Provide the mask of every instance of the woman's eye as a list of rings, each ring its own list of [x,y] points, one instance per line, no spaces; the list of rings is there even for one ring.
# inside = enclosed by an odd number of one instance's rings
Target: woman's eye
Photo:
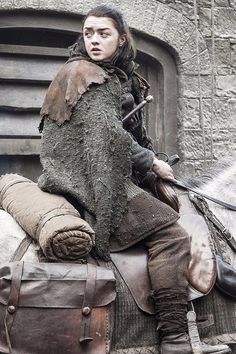
[[[101,34],[102,39],[103,38],[105,38],[109,36],[109,33],[103,32]]]
[[[85,37],[90,38],[92,34],[90,33],[92,32],[85,32],[84,35]]]

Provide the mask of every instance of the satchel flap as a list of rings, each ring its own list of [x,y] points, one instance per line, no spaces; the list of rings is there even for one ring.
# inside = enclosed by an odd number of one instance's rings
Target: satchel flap
[[[22,277],[21,281],[20,296],[18,306],[23,307],[77,308],[81,308],[83,303],[84,296],[87,277],[87,264],[57,263],[32,263],[24,262]],[[97,266],[96,287],[94,299],[94,307],[100,307],[108,304],[115,300],[116,294],[116,283],[113,271],[104,267]],[[15,262],[3,264],[0,269],[0,303],[7,305],[10,291],[13,266]]]

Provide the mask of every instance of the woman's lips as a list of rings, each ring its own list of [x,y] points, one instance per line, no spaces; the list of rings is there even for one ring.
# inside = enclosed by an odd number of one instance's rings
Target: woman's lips
[[[92,50],[91,48],[91,52],[96,53],[101,52],[101,50],[97,48],[93,48]]]

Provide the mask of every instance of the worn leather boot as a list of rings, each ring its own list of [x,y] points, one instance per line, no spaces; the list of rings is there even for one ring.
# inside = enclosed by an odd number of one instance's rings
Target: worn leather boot
[[[200,341],[196,327],[195,339],[197,336],[197,343],[198,347],[196,351],[194,342],[190,340],[188,333],[187,315],[188,309],[187,294],[186,289],[163,289],[158,291],[154,291],[152,295],[157,313],[158,326],[160,346],[160,354],[191,354],[195,353],[204,354],[222,354],[231,353],[230,348],[226,345],[216,345],[212,346]]]
[[[171,334],[164,337],[162,339],[160,346],[160,354],[192,354],[193,352],[192,348],[190,344],[189,336],[185,333],[179,333],[175,334]],[[226,345],[209,345],[203,342],[201,342],[201,348],[202,354],[211,354],[215,353],[218,354],[222,354],[231,353],[231,352],[230,348]]]

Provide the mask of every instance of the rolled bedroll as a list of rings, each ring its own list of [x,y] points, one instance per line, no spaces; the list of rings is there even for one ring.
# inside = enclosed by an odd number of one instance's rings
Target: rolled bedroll
[[[94,244],[94,232],[87,222],[82,219],[78,211],[62,196],[45,192],[40,189],[37,184],[22,176],[15,174],[7,174],[0,177],[0,207],[12,215],[18,223],[40,246],[46,258],[53,261],[76,261],[84,258],[91,250]]]

